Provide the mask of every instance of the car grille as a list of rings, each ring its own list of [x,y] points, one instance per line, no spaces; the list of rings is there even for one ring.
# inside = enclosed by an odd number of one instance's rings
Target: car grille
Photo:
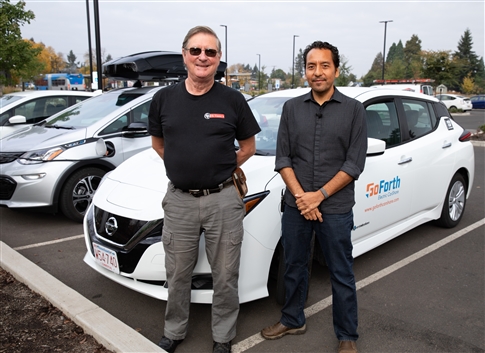
[[[0,152],[0,164],[4,164],[13,162],[14,161],[24,154],[24,152]]]
[[[12,178],[5,176],[0,176],[0,200],[10,200],[16,188],[17,184]]]
[[[110,213],[103,210],[97,207],[93,207],[89,211],[87,216],[89,232],[91,242],[95,242],[109,248],[117,253],[119,266],[121,271],[128,274],[132,273],[135,269],[140,259],[148,247],[153,244],[161,241],[161,236],[163,224],[163,219],[152,221],[147,221],[135,220]],[[105,225],[109,220],[111,225],[116,224],[117,228],[113,233],[113,228]],[[93,253],[92,246],[90,251]]]

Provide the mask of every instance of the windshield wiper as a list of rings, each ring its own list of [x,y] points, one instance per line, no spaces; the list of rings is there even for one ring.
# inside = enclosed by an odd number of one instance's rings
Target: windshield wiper
[[[52,125],[47,125],[44,127],[48,128],[65,129],[71,130],[72,129],[76,129],[72,126],[60,126],[56,124]]]

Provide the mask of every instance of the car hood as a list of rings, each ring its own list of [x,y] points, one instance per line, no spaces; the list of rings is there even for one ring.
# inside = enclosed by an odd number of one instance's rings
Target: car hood
[[[163,218],[164,213],[161,204],[167,189],[169,180],[166,175],[164,163],[154,150],[150,148],[132,157],[124,162],[108,175],[98,189],[93,200],[94,205],[108,212],[124,217],[146,221]],[[248,195],[257,193],[266,190],[268,184],[278,173],[274,172],[274,156],[252,156],[242,167],[247,178],[248,190]]]
[[[40,126],[30,126],[21,129],[6,137],[1,140],[1,148],[2,152],[14,152],[29,151],[46,148],[62,145],[84,139],[86,136],[86,128],[69,130],[65,129],[47,128]]]

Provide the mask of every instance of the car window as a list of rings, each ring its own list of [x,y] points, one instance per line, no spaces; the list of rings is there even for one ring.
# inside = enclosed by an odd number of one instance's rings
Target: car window
[[[151,101],[148,101],[136,107],[132,110],[133,120],[133,122],[142,122],[147,124],[148,127],[148,114]]]
[[[69,108],[63,113],[52,118],[47,121],[46,126],[55,125],[73,127],[86,127],[91,125],[102,119],[107,115],[123,105],[128,103],[144,94],[142,93],[137,94],[115,93],[108,93],[97,96],[92,99],[88,99],[83,101],[78,105]]]
[[[115,133],[119,133],[127,129],[128,125],[129,118],[128,117],[128,113],[123,115],[110,124],[100,132],[100,135],[106,135]]]
[[[424,135],[433,130],[436,124],[437,120],[434,111],[428,103],[424,101],[415,100],[411,99],[404,99],[403,97],[402,101],[405,108],[405,116],[407,124],[409,130],[409,134],[412,139],[417,138]]]
[[[24,96],[18,95],[5,95],[1,97],[0,98],[0,108],[4,108],[8,105],[14,103],[14,102],[23,98],[24,98]]]
[[[247,101],[262,131],[256,135],[256,146],[258,150],[265,151],[271,153],[275,153],[276,149],[276,142],[278,129],[282,111],[283,105],[291,97],[258,97],[249,101]]]
[[[394,101],[389,101],[387,102],[374,103],[366,107],[368,137],[379,139],[386,142],[386,148],[391,147],[401,142],[401,134],[398,120],[396,107]]]

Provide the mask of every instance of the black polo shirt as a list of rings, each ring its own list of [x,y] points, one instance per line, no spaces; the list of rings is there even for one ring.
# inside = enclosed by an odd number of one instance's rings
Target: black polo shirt
[[[208,92],[199,96],[191,95],[186,89],[184,81],[162,89],[155,94],[150,107],[149,118],[149,134],[164,138],[164,162],[168,177],[177,188],[184,189],[200,189],[213,188],[230,177],[236,166],[236,159],[235,140],[244,140],[253,136],[259,132],[260,128],[245,99],[240,92],[216,82]]]
[[[367,130],[365,110],[361,102],[345,96],[336,89],[331,99],[320,106],[312,97],[311,91],[307,94],[288,100],[284,105],[278,133],[275,172],[285,167],[292,167],[299,182],[306,192],[315,191],[322,187],[340,171],[344,171],[356,180],[364,169],[367,147]],[[344,188],[321,203],[320,208],[321,213],[339,214],[349,212],[355,203],[354,192],[354,181]],[[289,206],[296,207],[295,198],[287,189],[285,195],[285,201]]]

